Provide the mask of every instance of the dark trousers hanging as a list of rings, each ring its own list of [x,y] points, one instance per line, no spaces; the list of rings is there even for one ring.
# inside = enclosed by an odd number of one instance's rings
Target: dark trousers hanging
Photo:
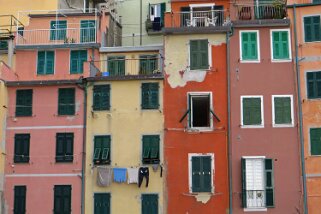
[[[140,187],[143,181],[144,176],[146,179],[146,187],[148,187],[149,179],[149,168],[147,167],[140,167],[139,170],[139,174],[138,181],[139,179],[138,183],[138,187]]]

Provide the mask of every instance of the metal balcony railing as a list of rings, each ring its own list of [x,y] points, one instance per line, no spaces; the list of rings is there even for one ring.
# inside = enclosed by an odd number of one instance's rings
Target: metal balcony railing
[[[260,208],[265,207],[265,191],[263,190],[246,190],[247,196],[247,207],[250,208]]]
[[[175,12],[168,14],[170,20],[166,23],[165,28],[176,27],[209,27],[224,26],[230,24],[229,14],[227,10],[210,10],[206,11],[201,11],[179,12]]]
[[[285,18],[287,14],[286,11],[286,3],[282,1],[277,1],[277,3],[248,3],[239,3],[235,4],[236,10],[236,19],[239,20],[249,20],[268,19],[281,19]]]
[[[134,59],[127,59],[124,57],[111,57],[106,60],[88,62],[89,69],[90,73],[90,77],[121,77],[126,78],[124,77],[143,76],[163,76],[162,66],[163,62],[162,61],[162,57],[161,59],[157,53],[152,55],[142,55],[138,58]]]

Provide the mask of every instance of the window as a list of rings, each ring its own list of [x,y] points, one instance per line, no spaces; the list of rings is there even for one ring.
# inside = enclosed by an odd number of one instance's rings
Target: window
[[[81,43],[90,42],[95,42],[96,40],[95,36],[96,34],[96,24],[95,20],[81,20],[80,26],[81,24],[80,39]]]
[[[65,20],[62,20],[58,21],[51,21],[50,26],[50,40],[65,40],[66,38],[67,21]]]
[[[196,193],[199,192],[214,192],[213,180],[214,166],[214,154],[206,154],[202,155],[196,154],[189,154],[189,180],[190,192]]]
[[[158,195],[156,194],[142,194],[141,201],[142,199],[141,205],[142,203],[142,214],[158,214]]]
[[[8,48],[8,42],[6,41],[0,41],[0,50],[7,50]]]
[[[290,41],[289,30],[271,30],[271,35],[272,37],[271,42],[272,56],[272,60],[290,60],[291,58],[290,53],[291,55],[290,45]]]
[[[112,56],[108,57],[108,71],[110,76],[124,76],[125,74],[125,57],[123,56]]]
[[[61,88],[59,89],[58,104],[58,115],[74,115],[75,113],[75,88]]]
[[[316,71],[318,72],[307,72],[307,95],[309,99],[312,99],[321,98],[321,71]]]
[[[93,110],[97,111],[98,110],[110,110],[110,85],[94,85],[93,90]]]
[[[14,186],[14,210],[13,214],[25,214],[26,212],[26,186]]]
[[[159,4],[149,4],[149,17],[152,22],[152,27],[154,31],[159,31],[164,25],[164,14],[166,10],[166,3],[161,3]]]
[[[72,74],[76,74],[83,73],[83,63],[87,61],[87,50],[72,50],[70,53],[70,73]]]
[[[15,114],[17,117],[20,116],[32,116],[32,100],[33,90],[31,89],[26,89],[24,90],[17,90],[16,93],[16,110]]]
[[[159,72],[158,67],[158,59],[157,55],[141,55],[139,61],[139,74],[142,75],[149,75]]]
[[[273,125],[274,127],[281,126],[292,126],[294,125],[293,116],[293,107],[292,102],[293,96],[291,95],[273,95],[272,98]]]
[[[15,134],[14,157],[14,163],[28,163],[29,161],[29,157],[30,139],[30,134]]]
[[[244,126],[263,127],[264,124],[263,119],[263,96],[241,96],[241,107],[242,111],[241,118],[242,124],[240,125]]]
[[[259,41],[258,43],[259,32],[257,31],[240,31],[240,40],[241,46],[240,50],[241,54],[241,61],[258,61],[260,60],[259,49]]]
[[[110,214],[110,197],[111,199],[110,193],[95,193],[94,196],[94,214]]]
[[[73,154],[74,134],[72,133],[57,133],[56,136],[56,162],[73,162]]]
[[[321,41],[321,31],[320,20],[320,16],[307,16],[309,17],[304,17],[304,30],[305,42],[308,42]]]
[[[208,48],[209,50],[208,44],[208,40],[191,40],[190,43],[190,70],[201,70],[208,69],[209,67],[209,56],[208,58],[209,53]]]
[[[321,155],[321,128],[310,128],[310,151],[311,155]]]
[[[55,61],[54,56],[54,51],[38,51],[37,68],[37,74],[40,75],[49,74],[53,74],[54,72],[54,65]]]
[[[110,162],[110,144],[111,140],[110,136],[95,136],[94,139],[94,151],[93,160],[94,164],[98,165],[101,164],[109,164]]]
[[[143,147],[143,156],[142,160],[144,164],[152,164],[159,163],[160,161],[160,153],[159,149],[160,145],[160,136],[158,135],[144,135],[142,139]]]
[[[215,116],[214,112],[211,107],[212,105],[212,95],[210,92],[196,93],[192,92],[194,93],[188,93],[188,104],[189,108],[187,112],[189,114],[188,123],[188,128],[205,129],[212,128],[213,126],[211,114]]]
[[[158,109],[159,107],[159,83],[142,83],[142,109]]]
[[[244,157],[241,159],[242,177],[242,204],[244,208],[251,209],[264,209],[268,207],[274,207],[274,198],[273,161],[272,159],[265,159],[265,157]]]
[[[54,188],[54,214],[71,214],[71,185],[55,185]]]

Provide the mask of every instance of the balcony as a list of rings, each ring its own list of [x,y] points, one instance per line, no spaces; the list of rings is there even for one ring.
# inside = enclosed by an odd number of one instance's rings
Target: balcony
[[[155,79],[163,78],[163,69],[162,71],[163,60],[159,54],[145,54],[138,57],[140,58],[128,58],[124,56],[118,56],[110,57],[106,60],[94,61],[87,62],[85,65],[85,69],[89,70],[90,77],[101,79],[113,79],[117,80],[122,79],[150,79],[157,78]]]
[[[177,31],[187,32],[190,33],[194,31],[196,32],[211,31],[215,31],[215,30],[219,31],[230,30],[230,23],[229,11],[225,10],[207,10],[205,11],[197,11],[177,12],[167,13],[165,16],[165,33],[169,33]]]

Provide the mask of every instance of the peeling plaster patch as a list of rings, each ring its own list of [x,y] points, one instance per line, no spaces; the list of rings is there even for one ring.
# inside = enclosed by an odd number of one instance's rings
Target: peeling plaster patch
[[[211,198],[211,194],[201,193],[202,194],[197,194],[195,197],[197,202],[203,202],[201,203],[206,204],[209,200]]]
[[[75,105],[75,112],[78,112],[80,108],[80,104],[81,104],[78,100]]]
[[[188,72],[188,71],[183,74],[183,80],[187,82],[190,81],[203,82],[205,80],[206,74],[208,72],[204,71],[202,71]]]

